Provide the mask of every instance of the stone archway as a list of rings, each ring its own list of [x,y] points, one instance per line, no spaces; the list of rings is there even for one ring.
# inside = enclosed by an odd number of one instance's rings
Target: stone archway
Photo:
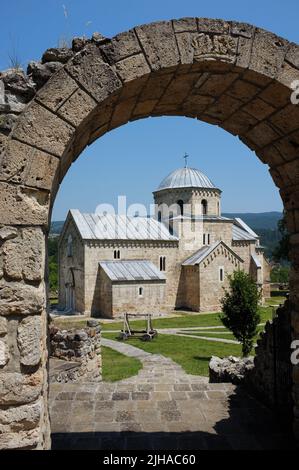
[[[247,24],[200,18],[186,18],[138,26],[109,40],[96,33],[91,40],[75,39],[72,50],[63,50],[57,60],[64,65],[54,68],[49,50],[44,56],[42,61],[53,65],[46,70],[57,70],[40,89],[29,96],[30,101],[19,116],[10,115],[12,126],[2,126],[4,133],[0,135],[0,235],[1,249],[0,272],[0,332],[2,345],[0,385],[0,410],[4,433],[0,437],[0,448],[48,448],[50,444],[50,430],[47,407],[47,327],[46,312],[45,243],[52,206],[59,185],[71,164],[80,154],[85,147],[107,132],[130,121],[150,116],[179,115],[195,118],[219,126],[240,138],[265,163],[269,165],[272,178],[279,189],[286,211],[292,246],[291,301],[294,339],[299,332],[299,107],[291,103],[292,82],[299,79],[299,46],[266,31]],[[299,366],[294,367],[294,430],[299,435]],[[9,94],[11,83],[5,88]]]

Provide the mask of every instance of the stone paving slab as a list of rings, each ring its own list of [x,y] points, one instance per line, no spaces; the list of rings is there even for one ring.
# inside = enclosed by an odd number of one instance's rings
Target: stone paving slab
[[[186,374],[182,368],[171,360],[162,356],[147,353],[139,357],[143,364],[143,368],[136,376],[113,383],[50,384],[50,410],[52,426],[53,449],[144,449],[148,450],[221,449],[288,449],[293,446],[292,439],[282,431],[282,428],[268,409],[247,394],[242,388],[229,384],[210,384],[207,378]],[[131,345],[110,341],[122,346],[118,351],[136,355],[140,351]]]

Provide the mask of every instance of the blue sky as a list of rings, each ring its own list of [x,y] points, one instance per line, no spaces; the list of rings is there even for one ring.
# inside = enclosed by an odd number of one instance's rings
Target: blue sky
[[[63,181],[54,206],[53,220],[63,219],[69,208],[78,208],[84,211],[93,211],[99,202],[115,203],[117,195],[126,194],[129,203],[137,202],[147,204],[151,203],[151,194],[162,178],[174,169],[183,165],[183,155],[186,151],[190,156],[188,165],[202,169],[223,192],[223,211],[258,212],[282,209],[281,200],[265,166],[236,138],[216,127],[185,118],[167,117],[139,121],[128,124],[107,134],[87,149],[73,165]],[[299,11],[298,0],[253,0],[249,1],[221,0],[206,1],[196,0],[112,0],[11,0],[1,4],[0,55],[0,70],[7,68],[9,64],[9,54],[16,52],[25,67],[30,60],[38,60],[46,48],[56,46],[61,38],[85,35],[89,36],[96,30],[109,37],[136,25],[158,20],[194,16],[230,19],[249,22],[274,32],[292,41],[299,42],[298,15]]]

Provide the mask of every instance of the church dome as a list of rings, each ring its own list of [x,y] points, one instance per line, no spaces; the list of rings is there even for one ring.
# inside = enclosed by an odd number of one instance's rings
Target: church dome
[[[217,189],[210,179],[203,173],[197,169],[193,168],[185,167],[184,168],[180,168],[172,172],[162,180],[157,190],[158,191],[166,189],[179,188],[187,188],[191,187],[202,188],[208,188]]]

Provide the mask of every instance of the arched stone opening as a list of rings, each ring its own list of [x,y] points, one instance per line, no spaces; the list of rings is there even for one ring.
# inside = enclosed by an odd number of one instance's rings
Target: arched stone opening
[[[73,50],[69,50],[64,63],[38,91],[17,119],[11,131],[0,134],[0,239],[1,243],[0,292],[1,341],[14,343],[16,354],[1,367],[0,386],[0,407],[8,407],[12,417],[31,416],[30,426],[19,423],[16,432],[8,426],[0,438],[1,448],[46,448],[50,446],[50,430],[47,408],[47,339],[45,244],[52,206],[59,186],[69,167],[85,147],[109,131],[130,121],[151,116],[178,115],[198,119],[221,127],[239,138],[269,167],[274,182],[279,189],[287,215],[288,228],[291,235],[291,257],[292,261],[290,305],[294,339],[299,335],[299,188],[298,183],[299,107],[291,103],[292,83],[299,78],[299,47],[271,33],[247,24],[200,18],[186,18],[140,26],[109,40],[96,35],[90,40],[73,41]],[[294,426],[295,434],[299,435],[299,366],[293,366]],[[24,336],[30,339],[24,343]]]

